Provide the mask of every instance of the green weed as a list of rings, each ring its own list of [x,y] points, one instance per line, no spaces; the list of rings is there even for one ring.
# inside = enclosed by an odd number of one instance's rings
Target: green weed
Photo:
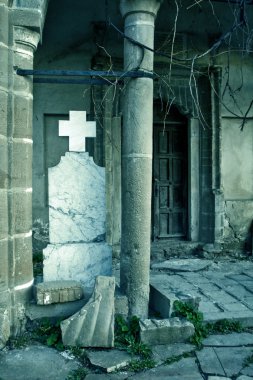
[[[185,318],[193,324],[195,328],[195,332],[193,336],[190,338],[190,342],[194,344],[198,347],[201,347],[203,339],[207,337],[208,333],[208,331],[206,327],[203,323],[203,314],[197,310],[197,309],[190,305],[184,303],[180,301],[175,301],[174,306],[175,311],[174,314],[176,316],[183,317]]]
[[[206,326],[209,334],[218,334],[216,333],[223,334],[228,334],[232,332],[238,332],[238,333],[243,331],[243,328],[240,322],[238,321],[232,321],[225,319],[212,323],[208,323]]]
[[[150,369],[154,367],[156,363],[155,362],[154,360],[150,358],[145,358],[147,359],[133,360],[131,361],[127,367],[128,370],[136,372],[141,371],[145,369]]]
[[[89,373],[87,369],[82,367],[81,367],[77,369],[72,371],[71,372],[68,376],[66,380],[84,380],[88,373]]]
[[[41,321],[38,326],[33,332],[33,337],[38,340],[42,343],[50,347],[53,347],[60,351],[64,350],[64,346],[62,342],[60,324],[61,320],[58,320],[55,324],[51,323],[49,319],[46,318]]]
[[[190,338],[190,342],[194,344],[199,348],[202,346],[202,342],[204,338],[211,334],[217,334],[215,333],[223,334],[227,334],[233,332],[242,332],[243,330],[242,325],[237,321],[221,320],[214,323],[209,323],[205,325],[203,323],[203,314],[195,308],[180,301],[175,301],[174,305],[175,311],[173,315],[186,318],[188,321],[192,322],[195,328],[195,334]]]
[[[131,318],[128,323],[122,316],[117,316],[115,322],[115,343],[116,347],[127,350],[131,354],[140,355],[143,359],[147,359],[152,356],[152,352],[150,348],[146,345],[140,342],[139,319],[135,316]]]

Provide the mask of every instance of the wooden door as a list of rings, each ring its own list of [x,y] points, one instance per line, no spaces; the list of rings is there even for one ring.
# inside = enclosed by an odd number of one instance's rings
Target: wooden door
[[[153,195],[154,215],[153,219],[154,227],[154,238],[185,238],[187,235],[187,131],[186,124],[179,122],[175,122],[164,126],[160,124],[154,125],[154,157],[153,180]]]

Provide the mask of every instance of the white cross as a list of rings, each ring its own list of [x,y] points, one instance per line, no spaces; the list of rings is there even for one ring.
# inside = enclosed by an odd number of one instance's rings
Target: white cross
[[[86,121],[86,111],[70,111],[70,116],[69,120],[59,120],[59,136],[69,136],[69,151],[85,152],[85,139],[88,137],[96,137],[96,121]]]

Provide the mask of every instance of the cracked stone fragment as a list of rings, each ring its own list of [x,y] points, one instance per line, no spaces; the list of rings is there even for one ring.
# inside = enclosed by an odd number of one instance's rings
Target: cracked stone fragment
[[[63,281],[51,281],[40,283],[35,286],[36,300],[38,305],[46,305],[56,303],[61,303],[79,300],[83,298],[83,290],[81,285],[79,282],[75,281],[61,280]]]
[[[64,345],[84,347],[114,347],[114,301],[115,281],[115,277],[98,276],[96,279],[94,291],[90,299],[82,309],[69,318],[61,322],[62,338]]]
[[[117,369],[122,368],[128,365],[133,358],[130,354],[125,351],[119,351],[121,350],[116,350],[104,351],[97,351],[99,350],[93,351],[89,351],[88,350],[87,355],[92,365],[97,367],[109,373],[114,371]]]
[[[151,345],[180,343],[188,341],[190,337],[194,334],[195,330],[193,324],[185,320],[182,320],[178,318],[170,318],[161,320],[150,319],[140,320],[140,336],[143,343]]]

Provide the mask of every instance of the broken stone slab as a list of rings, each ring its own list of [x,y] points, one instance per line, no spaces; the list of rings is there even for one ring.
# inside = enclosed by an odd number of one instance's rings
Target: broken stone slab
[[[213,376],[208,376],[208,380],[230,380],[232,379],[227,377]]]
[[[129,378],[129,374],[127,373],[119,373],[115,374],[88,374],[85,378],[85,380],[125,380]]]
[[[104,351],[89,351],[87,352],[87,356],[91,364],[96,367],[108,373],[112,372],[116,370],[127,366],[133,358],[133,356],[126,352],[121,350],[114,349],[109,351],[102,350]]]
[[[115,281],[114,277],[97,276],[94,291],[88,303],[78,312],[69,318],[61,322],[62,338],[64,345],[84,347],[114,347],[114,303]]]
[[[150,369],[132,376],[131,379],[142,380],[183,380],[203,380],[203,378],[199,371],[195,358],[184,358],[176,362],[175,362],[170,365],[165,365]]]
[[[174,310],[174,305],[175,301],[180,301],[189,305],[197,309],[198,309],[201,298],[183,292],[176,289],[170,284],[168,276],[161,274],[163,275],[159,275],[151,276],[150,281],[150,307],[155,311],[160,313],[161,317],[166,318],[170,318]]]
[[[195,330],[193,324],[188,321],[177,318],[172,318],[168,319],[159,320],[155,319],[150,319],[140,320],[139,324],[140,326],[140,337],[142,342],[149,345],[168,344],[187,342],[192,335],[194,334]]]
[[[223,335],[217,334],[219,335],[212,335],[207,338],[203,340],[203,346],[224,346],[231,347],[253,345],[253,334],[244,332],[240,333],[234,333]]]
[[[187,354],[195,351],[196,347],[195,346],[191,344],[181,343],[173,343],[175,344],[165,345],[158,345],[152,346],[153,359],[158,365],[170,358],[179,357],[184,354]]]
[[[6,344],[10,336],[10,325],[8,311],[9,310],[5,309],[0,308],[0,349],[2,349]]]
[[[152,269],[162,270],[166,270],[174,272],[195,272],[203,270],[207,268],[212,264],[212,260],[196,259],[180,259],[178,260],[167,260],[160,263],[157,263],[152,265]]]
[[[76,281],[60,280],[62,281],[52,281],[44,282],[40,283],[35,286],[35,293],[37,304],[42,305],[46,305],[56,303],[60,303],[69,302],[82,299],[83,297],[83,289],[81,283]]]
[[[236,380],[252,380],[253,378],[253,377],[242,375],[243,376],[239,376]]]

